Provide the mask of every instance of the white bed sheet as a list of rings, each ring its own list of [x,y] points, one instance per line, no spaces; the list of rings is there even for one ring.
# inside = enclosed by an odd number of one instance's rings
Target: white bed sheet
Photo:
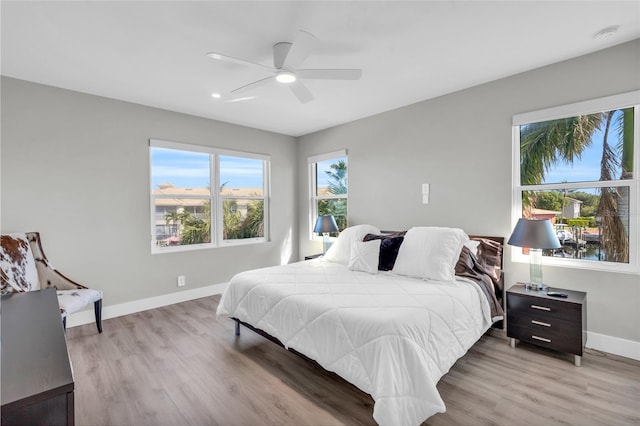
[[[436,388],[437,382],[451,367],[482,335],[491,325],[489,304],[477,285],[465,279],[448,282],[425,281],[382,272],[376,275],[348,270],[346,266],[320,259],[243,272],[234,277],[222,296],[217,312],[218,316],[234,317],[266,332],[279,339],[286,347],[295,349],[318,362],[322,367],[339,375],[373,397],[375,402],[373,417],[379,425],[417,425],[436,413],[445,412],[445,406]]]

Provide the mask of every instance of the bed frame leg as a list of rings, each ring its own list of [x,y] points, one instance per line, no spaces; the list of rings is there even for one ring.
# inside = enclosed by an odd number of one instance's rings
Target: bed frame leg
[[[235,322],[235,335],[238,336],[240,335],[240,324],[239,320],[236,319]]]

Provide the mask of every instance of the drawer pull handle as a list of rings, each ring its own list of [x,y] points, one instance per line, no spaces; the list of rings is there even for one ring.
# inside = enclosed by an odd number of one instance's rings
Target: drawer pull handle
[[[551,343],[551,340],[546,338],[539,337],[534,335],[532,335],[532,338],[536,340],[542,341],[547,343]]]
[[[534,320],[531,320],[531,323],[534,324],[543,326],[547,327],[551,327],[551,324]]]
[[[551,308],[535,305],[531,305],[531,308],[546,311],[551,311]]]

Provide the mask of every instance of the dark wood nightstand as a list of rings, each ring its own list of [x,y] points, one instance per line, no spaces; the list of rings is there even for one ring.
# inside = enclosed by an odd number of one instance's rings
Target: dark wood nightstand
[[[510,339],[510,345],[515,348],[515,339],[562,352],[574,354],[574,364],[580,367],[586,341],[587,305],[587,294],[583,292],[554,288],[543,291],[527,290],[524,284],[518,283],[507,290],[507,335]],[[549,290],[565,293],[569,296],[565,298],[552,297],[546,294]]]
[[[320,254],[316,254],[305,256],[304,260],[309,260],[318,258],[323,256],[323,253],[318,253]]]

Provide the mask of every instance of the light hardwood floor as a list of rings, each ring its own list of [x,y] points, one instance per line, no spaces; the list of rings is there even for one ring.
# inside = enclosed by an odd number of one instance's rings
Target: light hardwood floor
[[[236,339],[233,321],[214,317],[219,296],[213,296],[104,321],[104,334],[98,335],[93,324],[67,329],[67,340],[75,377],[76,425],[372,425],[373,399],[347,382],[244,328]],[[590,350],[584,355],[582,367],[574,367],[572,357],[523,344],[510,348],[504,333],[494,331],[484,336],[439,382],[438,387],[448,411],[426,420],[427,425],[640,425],[640,362]]]

